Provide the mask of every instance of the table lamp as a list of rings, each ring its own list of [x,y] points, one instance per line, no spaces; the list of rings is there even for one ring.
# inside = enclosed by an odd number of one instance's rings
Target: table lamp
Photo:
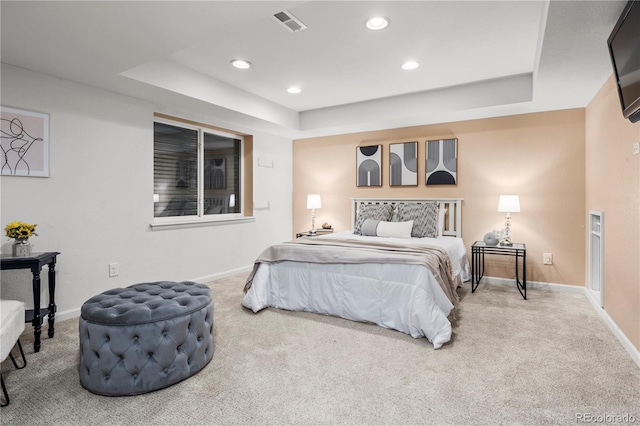
[[[510,227],[511,225],[511,213],[520,212],[519,195],[500,195],[498,208],[498,212],[502,212],[506,213],[505,220],[505,234],[503,239],[500,243],[500,245],[507,246],[512,246]]]
[[[319,194],[309,194],[307,197],[307,209],[311,209],[312,213],[312,218],[310,234],[316,234],[315,219],[315,209],[321,208],[321,198]]]

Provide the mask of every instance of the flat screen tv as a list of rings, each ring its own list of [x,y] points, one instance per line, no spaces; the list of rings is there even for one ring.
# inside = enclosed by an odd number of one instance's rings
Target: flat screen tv
[[[640,120],[640,1],[631,0],[626,5],[607,41],[611,59],[617,83],[618,93],[622,108],[623,116],[634,123]]]

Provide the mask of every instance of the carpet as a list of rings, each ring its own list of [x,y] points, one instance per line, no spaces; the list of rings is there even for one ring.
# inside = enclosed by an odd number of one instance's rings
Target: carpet
[[[78,376],[78,319],[57,322],[55,338],[43,338],[41,351],[34,354],[32,328],[28,324],[21,338],[28,362],[26,369],[16,371],[8,360],[1,365],[12,403],[0,411],[2,425],[48,424],[53,425],[221,425],[274,424],[353,425],[424,425],[573,424],[592,415],[621,420],[625,415],[640,423],[640,370],[582,294],[530,289],[526,302],[514,287],[481,284],[476,293],[470,293],[468,283],[458,291],[462,299],[453,322],[453,340],[436,351],[425,338],[415,339],[398,331],[316,314],[268,309],[255,314],[240,306],[246,273],[208,283],[214,297],[214,357],[207,367],[194,376],[169,388],[133,397],[105,397],[92,394],[81,387]]]

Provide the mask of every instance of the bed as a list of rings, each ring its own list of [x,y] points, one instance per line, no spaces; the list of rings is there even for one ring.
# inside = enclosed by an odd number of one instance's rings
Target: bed
[[[352,199],[352,230],[314,237],[306,237],[268,247],[257,259],[246,283],[242,306],[256,312],[269,307],[295,311],[304,311],[335,316],[355,321],[369,322],[406,333],[415,338],[424,337],[437,349],[450,340],[452,331],[449,317],[458,302],[457,287],[470,278],[466,249],[461,237],[461,199]]]

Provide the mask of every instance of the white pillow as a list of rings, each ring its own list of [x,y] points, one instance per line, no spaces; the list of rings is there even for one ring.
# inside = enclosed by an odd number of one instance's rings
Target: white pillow
[[[442,208],[438,209],[437,236],[442,236],[443,234],[444,225],[445,221],[445,217],[447,210],[446,208]]]
[[[377,227],[376,234],[380,237],[411,238],[411,233],[413,226],[413,220],[402,222],[394,222],[380,221]]]

